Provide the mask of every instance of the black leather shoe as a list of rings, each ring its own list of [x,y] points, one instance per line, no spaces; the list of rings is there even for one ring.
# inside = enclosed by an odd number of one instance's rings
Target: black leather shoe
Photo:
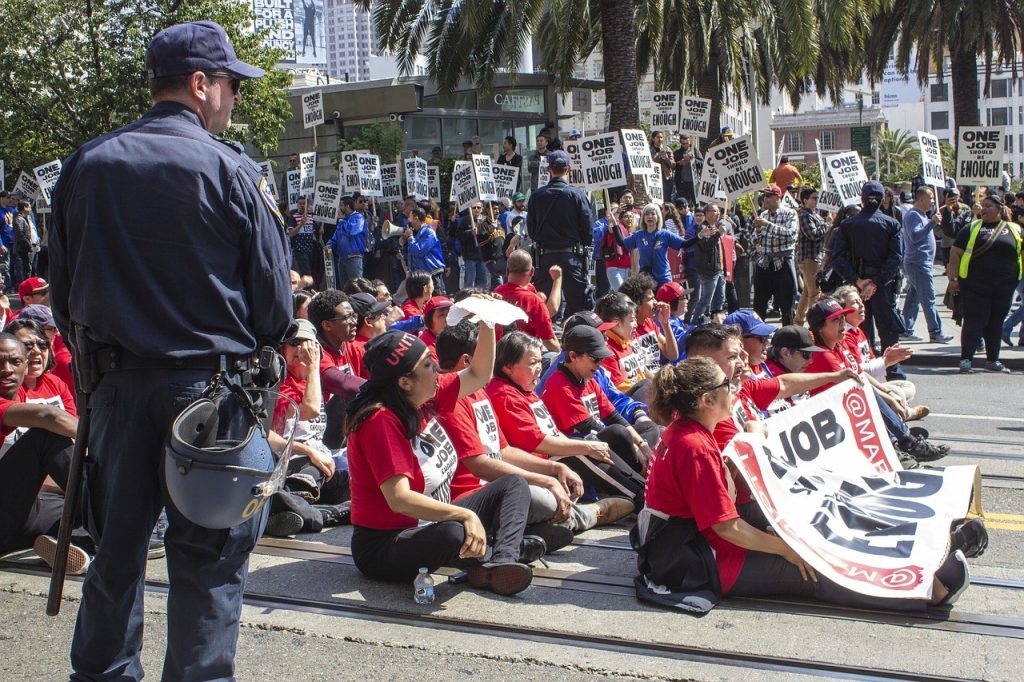
[[[546,554],[547,550],[547,546],[545,542],[541,537],[534,535],[524,535],[520,545],[518,562],[522,564],[529,564],[536,561]]]

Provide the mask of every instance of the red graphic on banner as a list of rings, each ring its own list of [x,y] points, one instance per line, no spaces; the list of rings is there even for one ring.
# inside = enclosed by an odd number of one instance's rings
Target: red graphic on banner
[[[853,434],[858,446],[858,450],[864,455],[879,473],[891,473],[893,469],[885,454],[881,438],[867,403],[867,398],[863,388],[857,387],[847,392],[843,397],[843,404],[853,427]]]

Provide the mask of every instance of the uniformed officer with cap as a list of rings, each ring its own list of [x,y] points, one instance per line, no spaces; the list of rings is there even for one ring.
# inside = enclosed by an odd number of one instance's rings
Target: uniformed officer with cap
[[[878,181],[869,181],[862,186],[862,209],[858,214],[842,221],[833,234],[830,246],[832,266],[849,282],[856,283],[865,302],[868,315],[874,322],[883,349],[898,344],[899,337],[905,330],[903,319],[896,307],[898,292],[898,279],[903,256],[903,247],[900,232],[902,228],[900,222],[882,212],[880,208],[885,189]],[[897,364],[887,368],[888,379],[905,378]]]
[[[284,224],[258,167],[240,151],[217,137],[228,128],[245,79],[263,77],[264,71],[239,60],[223,28],[211,21],[175,25],[155,35],[147,51],[146,68],[153,107],[138,121],[87,143],[66,161],[53,200],[54,223],[49,242],[52,304],[55,321],[66,339],[79,338],[76,356],[94,361],[99,375],[88,402],[91,420],[83,497],[85,517],[99,549],[85,580],[71,654],[74,680],[141,679],[143,584],[149,536],[163,506],[170,518],[166,538],[169,581],[167,648],[162,680],[232,679],[247,558],[265,523],[266,508],[228,530],[211,530],[190,522],[174,505],[161,478],[163,446],[173,420],[221,372],[227,381],[243,382],[256,349],[277,344],[284,338],[292,314]]]
[[[548,184],[532,193],[527,204],[527,232],[536,244],[538,257],[535,284],[539,291],[549,292],[552,284],[549,270],[552,265],[559,265],[563,273],[562,295],[565,317],[593,307],[593,290],[590,284],[588,256],[593,246],[593,223],[590,207],[585,194],[579,189],[567,183],[566,178],[570,168],[570,156],[561,150],[548,153],[548,167],[551,178]]]

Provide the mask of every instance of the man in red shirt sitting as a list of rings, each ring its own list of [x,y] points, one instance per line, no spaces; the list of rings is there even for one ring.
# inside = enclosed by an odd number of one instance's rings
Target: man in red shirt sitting
[[[345,409],[369,376],[363,364],[364,346],[355,343],[357,327],[357,316],[346,294],[336,289],[328,289],[319,293],[311,299],[308,308],[308,319],[314,325],[322,352],[319,371],[327,424],[323,439],[324,444],[331,450],[343,446],[345,427]]]
[[[553,305],[555,310],[560,305],[561,293],[561,268],[557,265],[551,267],[549,271],[552,281],[552,291],[546,302],[531,282],[535,272],[530,254],[523,250],[515,250],[509,255],[507,265],[507,282],[494,289],[494,293],[521,309],[527,314],[528,320],[515,323],[518,329],[540,340],[548,351],[560,352],[561,347],[555,335],[552,323],[549,305]]]
[[[365,346],[369,341],[386,332],[388,324],[388,311],[393,307],[390,300],[380,301],[372,294],[361,292],[349,296],[349,302],[357,317],[357,332],[353,343],[360,346]]]
[[[417,336],[429,347],[436,361],[437,357],[435,349],[438,335],[447,327],[447,313],[453,304],[452,300],[444,296],[434,296],[427,301],[423,308],[423,316],[424,328]]]

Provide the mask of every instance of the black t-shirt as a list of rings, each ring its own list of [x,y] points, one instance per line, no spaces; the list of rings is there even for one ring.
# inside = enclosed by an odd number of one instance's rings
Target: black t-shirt
[[[979,254],[979,250],[991,237],[994,226],[983,224],[973,247],[974,252],[970,260],[966,281],[995,285],[1006,284],[1012,286],[1018,281],[1019,270],[1016,241],[1007,223],[1002,223],[1002,230],[994,243]],[[972,231],[969,227],[960,231],[955,238],[954,246],[965,250]]]

